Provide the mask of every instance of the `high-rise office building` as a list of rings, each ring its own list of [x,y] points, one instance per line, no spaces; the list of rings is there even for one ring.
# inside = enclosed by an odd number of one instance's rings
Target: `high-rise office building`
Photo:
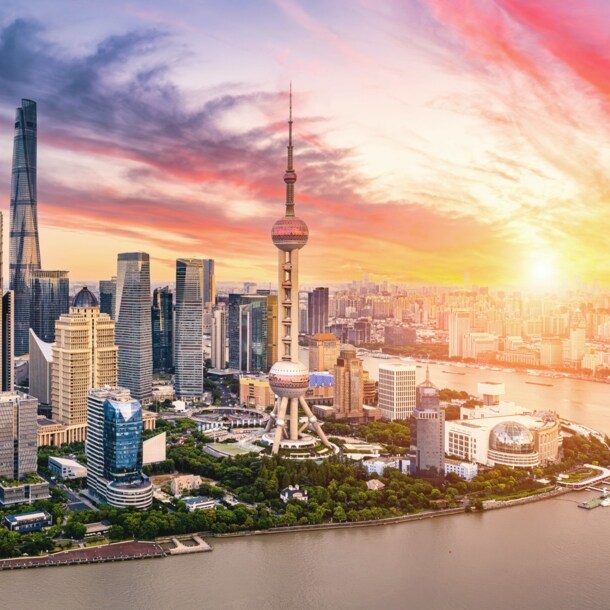
[[[464,343],[464,336],[470,332],[471,315],[469,310],[465,309],[456,309],[450,312],[448,321],[449,339],[449,357],[463,357]]]
[[[356,348],[350,345],[345,345],[340,348],[340,353],[334,368],[334,406],[337,419],[359,419],[363,417],[364,375],[362,361],[358,358]]]
[[[395,364],[382,364],[379,368],[378,399],[378,405],[382,418],[386,420],[405,420],[409,419],[416,405],[415,377],[416,371],[415,365]]]
[[[308,325],[307,334],[314,335],[320,333],[325,333],[328,325],[329,295],[329,289],[326,287],[316,287],[313,291],[308,293],[307,313]]]
[[[115,343],[115,324],[108,315],[100,313],[98,301],[92,293],[85,287],[75,296],[69,313],[61,316],[56,323],[56,341],[52,348],[51,383],[51,398],[53,419],[69,427],[67,442],[80,442],[86,439],[87,409],[87,395],[89,390],[104,385],[117,385],[117,347]]]
[[[173,343],[174,339],[173,326],[173,294],[167,286],[162,288],[156,288],[153,293],[153,298],[151,312],[152,338],[153,362],[153,372],[158,373],[169,372],[173,370]]]
[[[119,348],[119,385],[128,388],[135,399],[144,403],[149,402],[152,394],[152,339],[150,306],[151,296],[149,254],[140,252],[118,254],[116,302],[116,342]]]
[[[340,352],[340,343],[335,335],[328,333],[319,333],[309,338],[309,370],[313,372],[316,371],[329,371],[334,369]]]
[[[223,303],[213,309],[213,314],[211,340],[211,360],[212,368],[220,369],[224,369],[227,364],[226,346],[227,338],[227,319],[226,310]]]
[[[55,323],[62,314],[68,313],[70,304],[68,271],[61,271],[32,270],[31,274],[30,287],[30,327],[42,341],[51,342],[55,341]]]
[[[118,508],[136,508],[142,510],[149,508],[152,503],[152,483],[142,474],[143,454],[143,446],[142,433],[143,429],[142,410],[140,403],[131,397],[129,390],[125,388],[107,386],[90,390],[87,402],[88,437],[86,446],[87,462],[87,482],[90,494],[102,502]]]
[[[0,505],[7,506],[15,504],[30,503],[36,500],[49,498],[49,484],[41,478],[30,476],[37,472],[37,409],[38,401],[33,397],[20,392],[1,392],[0,397]]]
[[[335,449],[328,440],[319,423],[304,398],[309,386],[309,369],[299,361],[298,348],[299,316],[299,250],[306,245],[309,233],[306,223],[295,215],[294,188],[297,177],[293,165],[292,124],[292,102],[290,102],[288,149],[288,161],[284,179],[286,190],[285,215],[274,223],[271,234],[273,243],[278,251],[278,348],[280,360],[273,365],[269,373],[269,384],[277,399],[262,441],[271,445],[272,454],[278,454],[281,449],[291,450],[290,457],[310,456],[320,442],[325,446],[319,455],[331,456]],[[307,418],[305,427],[301,425],[299,413],[301,409]],[[308,427],[315,435],[305,433]]]
[[[100,313],[107,313],[115,322],[116,294],[116,277],[113,277],[109,280],[99,280],[99,292],[100,298],[99,297]]]
[[[3,294],[0,300],[0,391],[12,391],[14,388],[14,292],[10,290]],[[4,259],[3,252],[3,217],[0,212],[0,295],[2,294],[3,286],[3,263]]]
[[[37,408],[38,402],[35,398],[19,392],[1,392],[0,397],[0,476],[12,480],[20,479],[27,474],[37,472]]]
[[[203,262],[203,298],[204,306],[209,307],[214,307],[216,300],[216,290],[215,267],[215,261],[212,259],[205,259]]]
[[[175,391],[178,398],[197,398],[201,397],[203,390],[203,297],[204,266],[202,259],[176,259],[176,314],[175,351],[174,355],[175,369]]]
[[[32,328],[29,331],[29,393],[38,400],[40,413],[52,417],[51,405],[52,403],[51,395],[52,379],[52,352],[53,344],[42,341],[35,333]]]
[[[269,339],[268,335],[269,313],[268,299],[276,295],[245,295],[229,294],[228,318],[229,358],[229,367],[246,372],[263,372],[268,370],[268,349]],[[273,319],[273,309],[270,317]]]
[[[440,404],[439,389],[430,382],[429,369],[427,368],[425,381],[416,387],[416,407],[410,418],[410,466],[412,474],[435,476],[444,476],[444,425],[445,413]]]
[[[30,283],[32,271],[40,269],[41,265],[37,217],[37,118],[36,103],[23,98],[22,105],[16,111],[12,169],[10,211],[10,288],[14,293],[14,352],[18,357],[28,352],[28,332],[30,324]]]
[[[267,335],[267,348],[266,346],[267,364],[265,370],[266,371],[270,370],[273,365],[278,359],[278,294],[267,294],[267,327],[266,331]]]

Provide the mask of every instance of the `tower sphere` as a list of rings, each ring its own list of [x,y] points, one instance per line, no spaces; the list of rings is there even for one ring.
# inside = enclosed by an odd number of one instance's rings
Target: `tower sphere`
[[[284,361],[279,361],[273,365],[269,373],[269,384],[272,391],[281,398],[297,398],[304,395],[309,387],[309,372],[307,367],[300,362]]]
[[[272,229],[272,241],[277,248],[284,251],[298,250],[305,246],[308,240],[308,228],[305,222],[297,217],[284,217],[276,221]]]

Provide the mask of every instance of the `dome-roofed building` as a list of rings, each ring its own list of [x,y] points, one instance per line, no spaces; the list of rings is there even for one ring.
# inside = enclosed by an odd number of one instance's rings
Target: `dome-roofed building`
[[[99,307],[98,301],[94,294],[85,286],[76,294],[72,302],[72,308],[84,308]]]
[[[533,433],[524,425],[515,421],[506,421],[498,424],[491,430],[489,440],[489,448],[488,457],[490,461],[495,464],[501,464],[513,467],[529,467],[536,466],[539,462],[539,457],[538,453],[535,449],[535,442]]]

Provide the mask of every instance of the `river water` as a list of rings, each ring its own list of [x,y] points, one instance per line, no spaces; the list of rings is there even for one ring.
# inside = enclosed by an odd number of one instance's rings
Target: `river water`
[[[610,581],[608,571],[610,540],[610,509],[582,510],[576,504],[597,494],[590,492],[579,492],[523,506],[477,514],[458,515],[388,526],[211,540],[214,552],[156,560],[4,572],[0,573],[0,609],[168,609],[172,608],[269,609],[456,609],[610,609]],[[503,381],[506,385],[506,398],[530,408],[553,409],[565,417],[610,434],[610,385],[567,379],[548,379],[513,373],[438,365],[430,365],[431,380],[439,387],[450,387],[475,394],[477,381]],[[392,361],[366,358],[366,368],[376,377],[379,363]],[[526,381],[550,383],[552,387],[529,385]],[[425,368],[419,368],[418,382],[424,379]]]

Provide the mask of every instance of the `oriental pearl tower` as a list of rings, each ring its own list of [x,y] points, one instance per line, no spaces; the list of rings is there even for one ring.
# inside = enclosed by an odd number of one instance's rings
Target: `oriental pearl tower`
[[[263,438],[266,443],[272,446],[272,454],[278,454],[282,448],[287,457],[313,457],[314,449],[320,442],[329,449],[321,448],[319,457],[332,454],[335,449],[326,437],[319,422],[303,398],[309,387],[309,369],[298,360],[299,301],[298,266],[299,250],[307,244],[309,232],[306,223],[295,215],[294,188],[297,176],[293,167],[292,120],[292,95],[290,90],[288,153],[288,163],[284,178],[286,190],[285,216],[275,222],[271,234],[273,243],[278,250],[278,351],[281,359],[274,364],[269,373],[269,384],[276,397],[276,403]],[[305,414],[302,422],[299,417],[299,406]],[[317,435],[307,434],[307,430],[315,431]]]

